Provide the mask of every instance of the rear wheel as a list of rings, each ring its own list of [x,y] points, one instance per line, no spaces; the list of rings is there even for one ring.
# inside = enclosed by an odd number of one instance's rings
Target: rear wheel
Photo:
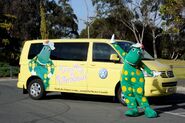
[[[119,87],[117,90],[117,98],[120,103],[125,106],[127,105],[125,101],[125,98],[123,93],[122,92],[121,88]]]
[[[35,79],[33,80],[29,83],[28,88],[29,95],[32,99],[37,100],[38,100],[44,97],[45,96],[45,92],[43,83],[41,79]]]

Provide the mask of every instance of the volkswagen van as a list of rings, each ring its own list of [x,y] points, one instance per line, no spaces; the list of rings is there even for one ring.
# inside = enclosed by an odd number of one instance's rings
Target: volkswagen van
[[[125,104],[124,99],[124,95],[121,94],[120,81],[121,73],[123,64],[123,60],[120,56],[119,52],[116,51],[110,42],[110,39],[52,39],[48,41],[54,42],[55,50],[51,51],[50,58],[54,65],[54,71],[53,75],[49,79],[49,84],[47,88],[44,85],[44,81],[40,77],[36,75],[32,75],[29,69],[29,61],[39,54],[43,46],[43,40],[36,40],[26,41],[23,47],[20,59],[20,72],[18,76],[18,80],[17,87],[23,89],[24,93],[28,92],[31,98],[35,99],[39,99],[46,95],[48,91],[49,92],[62,92],[73,93],[86,94],[101,95],[112,96],[116,97],[123,104]],[[150,55],[145,51],[143,62],[151,69],[162,73],[160,76],[156,77],[145,76],[145,96],[160,96],[169,95],[175,93],[176,91],[177,80],[174,76],[172,69],[168,66],[157,61]],[[121,47],[127,52],[133,43],[129,41],[120,40],[116,40]],[[42,67],[47,67],[47,65],[45,66]]]

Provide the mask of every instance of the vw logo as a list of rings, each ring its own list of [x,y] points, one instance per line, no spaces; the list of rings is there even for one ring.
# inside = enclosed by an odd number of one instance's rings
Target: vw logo
[[[103,68],[99,70],[99,76],[101,79],[105,79],[108,75],[108,71],[104,68]]]

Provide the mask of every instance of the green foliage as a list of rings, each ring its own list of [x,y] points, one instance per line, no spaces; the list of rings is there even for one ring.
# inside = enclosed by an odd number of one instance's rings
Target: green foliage
[[[22,45],[25,40],[29,40],[43,38],[43,39],[47,38],[51,38],[72,37],[78,36],[78,31],[77,18],[73,11],[73,10],[69,4],[69,0],[58,0],[59,2],[57,3],[53,0],[0,0],[0,36],[0,53],[1,61],[5,62],[9,62],[11,64],[18,64],[18,62]],[[40,6],[40,2],[44,2],[44,6]]]
[[[185,25],[185,16],[184,18],[185,10],[185,1],[183,0],[165,0],[163,4],[160,9],[161,15],[162,15],[162,19],[166,22],[163,23],[163,27],[166,29],[164,33],[167,34],[169,34],[169,39],[167,43],[169,45],[170,49],[168,49],[169,51],[168,55],[169,54],[171,59],[184,58],[183,56],[185,51],[185,46],[184,48],[185,42],[185,31],[184,33]]]
[[[19,71],[19,67],[13,66],[11,66],[7,63],[0,62],[0,77],[16,77],[18,75]]]

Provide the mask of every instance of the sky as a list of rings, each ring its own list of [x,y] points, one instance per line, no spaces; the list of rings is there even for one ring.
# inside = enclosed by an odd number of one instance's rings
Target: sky
[[[87,16],[92,17],[96,16],[95,15],[95,9],[92,4],[91,0],[70,0],[69,2],[74,11],[74,12],[76,15],[78,19],[78,28],[79,28],[78,32],[80,33],[82,29],[84,29],[86,26],[84,22],[87,21]],[[88,13],[87,11],[88,9]]]

